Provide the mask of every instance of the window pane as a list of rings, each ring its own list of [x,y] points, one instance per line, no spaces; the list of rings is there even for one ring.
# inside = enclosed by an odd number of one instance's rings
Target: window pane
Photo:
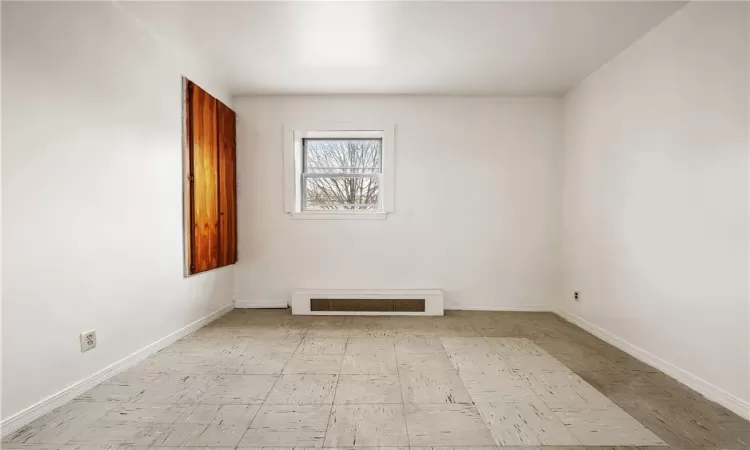
[[[304,173],[381,173],[381,153],[382,141],[378,139],[304,139],[304,145],[305,153],[304,158],[305,162]]]
[[[371,211],[380,209],[379,200],[379,193],[380,185],[378,176],[351,177],[345,176],[305,177],[305,210],[338,210]]]

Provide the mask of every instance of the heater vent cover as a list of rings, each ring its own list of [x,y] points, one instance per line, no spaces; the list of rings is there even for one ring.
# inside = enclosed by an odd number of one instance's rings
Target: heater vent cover
[[[292,297],[292,314],[297,315],[420,315],[443,316],[443,295],[441,290],[352,290],[308,289],[295,292]]]
[[[425,299],[341,299],[319,298],[312,298],[310,301],[310,311],[365,312],[425,312]]]

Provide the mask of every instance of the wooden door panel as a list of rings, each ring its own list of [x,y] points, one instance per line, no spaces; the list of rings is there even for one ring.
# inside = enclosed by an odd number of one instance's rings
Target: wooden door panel
[[[217,123],[216,119],[217,109],[217,100],[190,81],[188,85],[189,105],[189,127],[191,171],[191,226],[192,230],[191,273],[196,273],[219,267],[219,237],[218,178]]]
[[[217,110],[218,138],[219,152],[218,160],[219,170],[219,212],[220,216],[219,227],[220,240],[219,267],[237,262],[237,226],[236,203],[236,170],[235,166],[236,156],[236,115],[229,107],[218,101]]]

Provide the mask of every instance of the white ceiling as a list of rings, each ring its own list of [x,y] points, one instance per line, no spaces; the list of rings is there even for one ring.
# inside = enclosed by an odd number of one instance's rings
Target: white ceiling
[[[126,9],[150,25],[154,32],[183,46],[188,46],[218,66],[230,84],[233,93],[363,93],[436,94],[558,94],[566,91],[682,6],[679,2],[558,2],[334,2],[328,3],[306,2],[147,2],[119,3]]]

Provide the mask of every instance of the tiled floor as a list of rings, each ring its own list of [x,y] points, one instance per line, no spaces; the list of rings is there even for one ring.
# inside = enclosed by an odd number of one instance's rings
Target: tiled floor
[[[571,447],[668,446],[683,448],[749,448],[750,424],[664,375],[549,313],[450,312],[444,317],[294,317],[280,310],[236,310],[44,417],[6,437],[2,448],[38,450],[102,450],[124,445],[135,450],[164,447],[268,448],[345,447],[471,447],[475,448],[556,446],[561,450]]]

